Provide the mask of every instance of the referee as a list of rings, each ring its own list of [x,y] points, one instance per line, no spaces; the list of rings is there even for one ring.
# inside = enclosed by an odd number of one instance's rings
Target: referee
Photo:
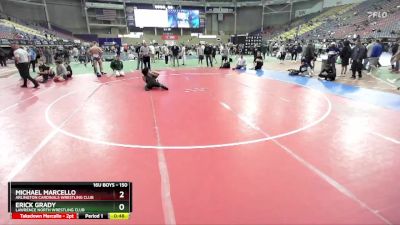
[[[26,88],[27,86],[27,80],[29,80],[34,84],[34,88],[38,88],[39,87],[39,83],[30,76],[29,69],[29,65],[30,61],[29,59],[28,52],[16,44],[14,44],[10,47],[12,47],[14,56],[15,63],[20,75],[23,79],[24,83],[23,82],[22,88]]]

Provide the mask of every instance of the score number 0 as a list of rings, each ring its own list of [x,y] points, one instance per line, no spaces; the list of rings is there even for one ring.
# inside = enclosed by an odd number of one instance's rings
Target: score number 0
[[[119,193],[119,197],[120,199],[124,199],[124,191],[120,191]],[[121,203],[120,205],[119,203],[119,210],[123,211],[125,206],[123,206],[125,205]]]

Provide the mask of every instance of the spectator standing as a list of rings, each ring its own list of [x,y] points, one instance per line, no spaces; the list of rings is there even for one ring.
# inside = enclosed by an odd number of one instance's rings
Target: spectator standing
[[[141,46],[142,45],[138,44],[135,49],[135,51],[137,54],[137,70],[139,70],[139,66],[142,70],[143,68],[143,61],[142,56],[140,51],[141,47]]]
[[[215,63],[217,63],[216,56],[217,50],[216,46],[212,46],[212,57],[213,63],[215,60]]]
[[[255,62],[258,54],[257,51],[257,47],[255,44],[253,48],[252,47],[253,58],[253,62]]]
[[[312,63],[315,59],[315,49],[313,44],[311,40],[307,45],[304,51],[304,53],[303,57],[305,61],[311,68],[312,70],[314,67]]]
[[[400,41],[397,42],[393,44],[391,49],[392,55],[393,56],[395,56],[399,49],[399,43]],[[391,64],[392,71],[396,71],[396,64],[394,60]],[[399,70],[398,68],[398,64],[397,67],[397,71]]]
[[[210,62],[210,66],[213,67],[212,54],[212,47],[208,44],[207,43],[204,49],[204,53],[206,58],[207,67],[209,66],[209,62]]]
[[[172,47],[171,49],[172,53],[172,60],[174,68],[176,64],[175,65],[175,60],[177,63],[178,68],[179,66],[179,54],[180,50],[179,46],[177,46],[176,42]]]
[[[273,51],[274,53],[273,47],[273,43],[271,42],[268,47],[269,49],[269,50],[268,52],[270,56],[273,56]]]
[[[147,67],[150,71],[151,70],[150,57],[150,49],[148,45],[147,47],[147,43],[143,43],[143,44],[140,48],[140,55],[141,55],[143,59],[143,63],[145,68]]]
[[[394,65],[394,70],[393,68],[392,72],[397,73],[399,73],[400,61],[400,48],[397,48],[397,52],[392,56],[391,60],[391,64]]]
[[[155,47],[155,55],[157,55],[157,59],[159,60],[160,58],[160,46],[157,44]]]
[[[372,48],[370,57],[369,61],[370,65],[368,71],[369,73],[369,75],[372,69],[376,70],[379,63],[380,56],[382,55],[383,51],[383,47],[378,39],[374,43]]]
[[[298,56],[297,48],[297,44],[293,44],[290,48],[291,58],[292,61],[296,61]]]
[[[350,42],[346,40],[344,43],[344,45],[339,55],[341,59],[341,67],[342,67],[341,71],[341,75],[343,75],[347,73],[347,66],[348,68],[350,58],[352,54],[351,51],[352,51],[350,46]]]
[[[64,62],[68,63],[69,65],[70,61],[71,53],[73,51],[69,51],[71,50],[65,46],[64,47],[63,53],[64,57]]]
[[[268,48],[265,44],[262,44],[261,49],[264,60],[266,55],[267,54]]]
[[[35,72],[36,64],[36,58],[37,56],[36,51],[32,48],[34,47],[30,47],[28,50],[29,60],[30,58],[29,67],[33,66],[32,67],[33,72]]]
[[[45,64],[49,65],[52,63],[51,56],[52,58],[51,53],[51,52],[49,48],[50,47],[45,47],[43,54],[44,54],[45,60]]]
[[[202,45],[200,43],[198,47],[197,47],[198,63],[202,65],[204,57],[204,49]]]
[[[228,62],[229,55],[229,51],[227,47],[224,44],[221,49],[221,68],[223,64],[224,63]]]
[[[154,63],[155,63],[155,48],[153,44],[150,44],[149,46],[150,54],[151,62]]]
[[[333,42],[328,46],[330,47],[327,47],[326,51],[328,55],[328,59],[327,63],[331,65],[334,69],[335,73],[336,72],[335,63],[336,65],[337,57],[340,52],[339,48],[337,47],[335,42]]]
[[[282,43],[279,50],[280,54],[280,58],[281,64],[283,63],[286,57],[286,45],[285,47],[284,43]]]
[[[362,45],[361,40],[358,39],[356,42],[356,46],[353,48],[352,53],[351,59],[353,60],[351,68],[352,72],[352,77],[350,78],[356,79],[356,72],[358,72],[359,79],[360,78],[362,78],[362,72],[363,66],[362,62],[364,58],[365,60],[367,53],[367,49]]]
[[[297,61],[298,55],[301,54],[302,54],[303,49],[300,43],[297,43],[295,46],[295,54],[296,52],[294,60]]]
[[[6,67],[7,65],[6,63],[7,59],[7,55],[5,51],[1,48],[0,49],[0,63],[2,67]]]
[[[163,47],[163,51],[165,62],[165,64],[168,64],[169,59],[170,51],[167,45],[164,45]]]
[[[56,54],[57,50],[56,47],[51,48],[48,50],[50,50],[50,54],[51,64],[54,64],[55,62],[54,58]]]
[[[363,65],[363,69],[366,70],[367,70],[367,66],[369,62],[369,58],[371,57],[372,50],[374,43],[371,41],[370,41],[367,46],[366,49],[367,50],[366,57],[364,60]]]
[[[79,51],[77,47],[75,45],[72,50],[72,55],[74,59],[75,63],[76,62],[78,61]]]
[[[181,49],[182,61],[182,65],[185,65],[186,59],[186,46],[184,45],[182,45]]]

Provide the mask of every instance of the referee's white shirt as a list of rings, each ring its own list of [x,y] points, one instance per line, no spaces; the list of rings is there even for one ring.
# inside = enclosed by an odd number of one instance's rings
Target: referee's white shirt
[[[27,63],[29,62],[29,58],[28,53],[26,50],[19,48],[18,49],[14,51],[14,57],[18,59],[18,63]]]

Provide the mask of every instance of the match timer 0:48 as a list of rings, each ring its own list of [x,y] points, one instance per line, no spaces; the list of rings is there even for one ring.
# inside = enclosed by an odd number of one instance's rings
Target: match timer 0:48
[[[13,219],[129,219],[132,209],[132,182],[9,182],[8,186],[9,194],[9,203],[8,210]]]

